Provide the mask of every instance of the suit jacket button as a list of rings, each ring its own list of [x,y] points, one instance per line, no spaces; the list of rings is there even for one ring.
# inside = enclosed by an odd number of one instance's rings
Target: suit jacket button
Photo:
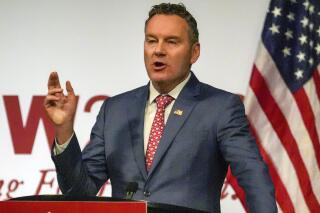
[[[148,191],[144,191],[144,196],[146,197],[148,197],[152,194]]]

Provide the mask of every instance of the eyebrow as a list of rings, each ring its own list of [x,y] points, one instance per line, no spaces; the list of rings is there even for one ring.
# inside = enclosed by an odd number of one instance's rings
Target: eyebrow
[[[180,40],[182,39],[178,36],[170,35],[172,36],[165,37],[165,40],[175,39],[176,40]],[[157,38],[157,36],[153,34],[146,34],[145,37],[146,38],[150,37],[155,38]]]
[[[175,39],[176,40],[180,40],[180,37],[176,36],[170,36],[166,38],[166,40]]]

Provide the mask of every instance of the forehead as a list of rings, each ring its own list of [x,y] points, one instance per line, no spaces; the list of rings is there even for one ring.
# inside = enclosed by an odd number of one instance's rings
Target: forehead
[[[188,33],[188,25],[186,21],[182,18],[180,16],[174,15],[164,15],[160,14],[152,17],[148,22],[146,26],[146,30],[145,31],[146,35],[173,35],[180,36],[187,35]]]

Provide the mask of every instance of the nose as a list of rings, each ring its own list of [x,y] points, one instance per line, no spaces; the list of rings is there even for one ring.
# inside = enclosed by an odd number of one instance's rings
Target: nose
[[[154,52],[155,56],[162,57],[160,56],[165,56],[166,54],[165,48],[163,42],[158,42],[156,46],[155,47]]]

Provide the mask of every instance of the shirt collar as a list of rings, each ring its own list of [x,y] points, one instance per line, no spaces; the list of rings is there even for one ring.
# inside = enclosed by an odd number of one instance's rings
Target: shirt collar
[[[177,99],[178,96],[190,78],[191,76],[191,72],[189,72],[188,77],[180,83],[172,90],[167,94],[169,95],[175,99]],[[150,82],[149,87],[149,99],[148,101],[149,105],[153,103],[154,101],[160,94],[154,87],[152,83],[153,82]]]

